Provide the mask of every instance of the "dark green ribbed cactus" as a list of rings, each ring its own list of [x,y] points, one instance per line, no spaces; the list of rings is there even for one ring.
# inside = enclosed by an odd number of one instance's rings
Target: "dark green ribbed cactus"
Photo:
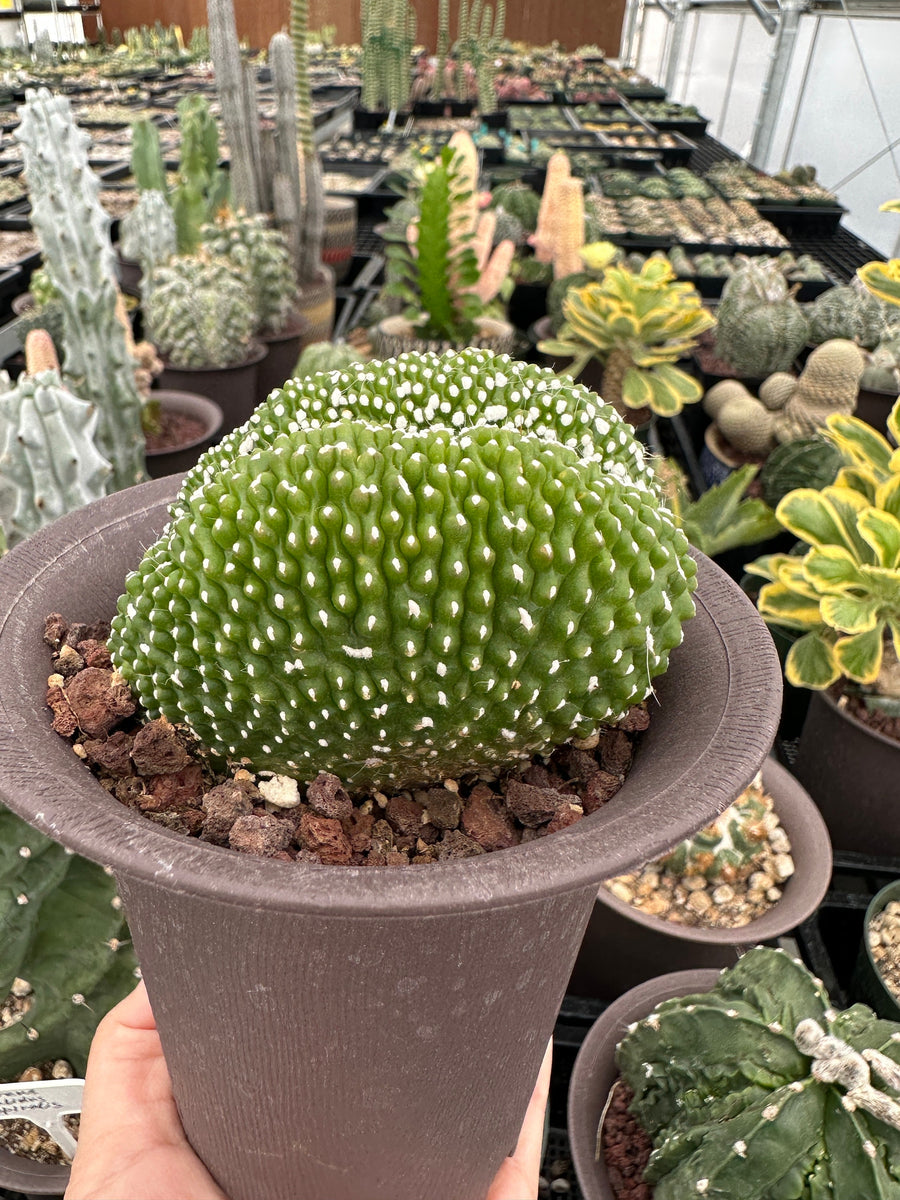
[[[877,1019],[863,1004],[835,1013],[819,980],[782,951],[757,946],[721,975],[713,991],[662,1002],[649,1017],[632,1027],[617,1049],[617,1061],[623,1078],[636,1094],[631,1109],[655,1145],[644,1178],[654,1185],[653,1200],[825,1200],[896,1200],[900,1191],[900,1024]]]
[[[287,323],[297,297],[297,284],[288,247],[283,234],[279,230],[271,228],[266,217],[260,214],[250,215],[241,212],[229,213],[213,224],[205,226],[200,231],[201,243],[213,257],[223,258],[246,280],[256,314],[257,330],[267,332],[280,332]]]
[[[0,394],[0,522],[10,547],[65,513],[104,496],[112,467],[94,445],[98,416],[97,410],[65,389],[57,370],[46,370],[34,376],[22,375],[11,390]]]
[[[80,1075],[84,1071],[89,1046],[99,1019],[134,987],[136,966],[114,880],[101,867],[71,854],[4,809],[0,812],[0,998],[12,993],[22,1010],[20,1018],[0,1030],[0,1079],[13,1078],[33,1063],[55,1058],[66,1058]]]
[[[294,382],[188,475],[166,531],[128,581],[109,643],[115,662],[150,713],[186,723],[215,755],[308,780],[324,769],[359,787],[434,779],[519,760],[619,716],[649,693],[690,613],[694,570],[684,537],[649,485],[640,449],[625,425],[585,389],[541,370],[481,351],[442,356],[412,356]]]

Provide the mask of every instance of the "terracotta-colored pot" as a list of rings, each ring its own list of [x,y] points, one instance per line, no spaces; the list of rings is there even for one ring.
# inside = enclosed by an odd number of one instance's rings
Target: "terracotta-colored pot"
[[[200,456],[215,440],[223,423],[223,413],[221,407],[206,396],[180,391],[159,390],[151,393],[151,400],[158,401],[162,409],[193,418],[203,423],[203,432],[198,436],[178,446],[156,451],[148,450],[146,455],[148,475],[152,478],[160,478],[189,470],[197,461]]]
[[[383,359],[391,358],[400,354],[414,351],[441,354],[449,350],[461,348],[458,344],[438,339],[425,339],[418,336],[412,322],[403,316],[392,316],[384,319],[370,330],[376,357]],[[515,331],[511,323],[491,318],[478,318],[476,322],[476,333],[465,345],[489,349],[497,353],[509,353],[513,345]]]
[[[256,396],[257,404],[263,402],[273,390],[282,387],[286,380],[291,376],[305,342],[308,325],[305,317],[295,312],[286,327],[277,333],[260,334],[258,339],[266,346],[268,353],[257,367]]]
[[[831,880],[832,850],[825,822],[809,795],[785,768],[769,757],[762,768],[764,787],[774,798],[774,808],[790,840],[796,873],[786,882],[782,898],[767,913],[744,926],[732,929],[691,927],[675,924],[642,912],[603,888],[599,890],[567,991],[608,1001],[662,972],[683,968],[724,967],[732,965],[749,946],[774,939],[800,924],[820,905]]]
[[[835,851],[900,858],[900,798],[897,791],[900,774],[900,743],[871,728],[844,710],[828,692],[813,691],[792,771],[822,811]]]
[[[698,555],[697,615],[687,623],[666,675],[655,681],[654,717],[621,793],[603,809],[555,835],[477,858],[406,870],[290,864],[243,855],[168,831],[115,801],[51,728],[45,699],[48,659],[42,636],[44,617],[55,610],[83,620],[111,613],[126,577],[164,526],[178,480],[169,478],[113,494],[44,528],[0,560],[0,800],[52,837],[113,869],[120,887],[188,1138],[231,1200],[484,1200],[491,1179],[515,1140],[600,880],[651,857],[700,827],[735,796],[761,764],[776,730],[781,673],[768,633],[749,600],[712,562]]]
[[[720,972],[706,969],[682,971],[657,977],[636,987],[611,1004],[590,1029],[578,1053],[570,1080],[568,1099],[568,1130],[573,1163],[584,1200],[616,1200],[602,1156],[597,1159],[597,1134],[602,1114],[611,1088],[618,1074],[615,1062],[615,1050],[630,1024],[646,1017],[658,1004],[667,999],[707,991],[715,985]]]
[[[167,362],[158,380],[160,389],[193,392],[214,399],[223,411],[223,434],[243,424],[255,409],[258,395],[257,384],[258,367],[266,357],[267,347],[261,343],[253,343],[245,361],[223,368],[179,367]]]

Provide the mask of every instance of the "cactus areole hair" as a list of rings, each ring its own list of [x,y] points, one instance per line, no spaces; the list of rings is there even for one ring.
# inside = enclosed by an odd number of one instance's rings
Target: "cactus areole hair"
[[[625,424],[587,388],[507,357],[471,349],[444,355],[408,355],[290,382],[187,475],[165,531],[127,581],[109,642],[115,663],[151,715],[187,725],[215,756],[308,781],[322,771],[334,772],[352,788],[399,787],[516,762],[616,719],[649,694],[693,611],[694,565],[684,536],[655,494],[641,448]]]

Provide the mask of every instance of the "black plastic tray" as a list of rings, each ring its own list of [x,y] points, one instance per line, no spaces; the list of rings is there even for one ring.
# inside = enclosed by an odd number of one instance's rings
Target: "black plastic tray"
[[[795,205],[761,202],[753,205],[762,217],[768,220],[788,236],[795,235],[829,237],[837,231],[846,210],[842,205],[809,204],[803,203]]]

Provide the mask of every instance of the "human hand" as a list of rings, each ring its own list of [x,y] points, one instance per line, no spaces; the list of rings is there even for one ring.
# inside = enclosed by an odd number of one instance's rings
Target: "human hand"
[[[228,1200],[189,1145],[178,1116],[168,1072],[145,987],[142,983],[100,1022],[92,1044],[86,1074],[78,1147],[64,1200]],[[548,1045],[514,1153],[504,1160],[485,1200],[535,1200],[537,1193],[545,1112],[549,1089],[552,1043]]]

